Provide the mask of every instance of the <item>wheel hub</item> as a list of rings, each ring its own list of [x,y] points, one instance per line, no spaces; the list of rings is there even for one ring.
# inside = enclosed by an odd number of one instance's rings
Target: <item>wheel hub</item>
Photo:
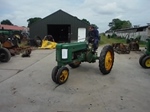
[[[105,66],[106,70],[110,70],[112,66],[112,62],[113,64],[112,60],[112,56],[110,51],[108,51],[106,55],[105,62]]]
[[[60,77],[60,82],[64,82],[67,78],[68,76],[68,72],[69,71],[66,70],[62,71],[62,73]]]
[[[150,65],[150,59],[146,60],[145,64],[147,68],[148,67],[149,69]]]

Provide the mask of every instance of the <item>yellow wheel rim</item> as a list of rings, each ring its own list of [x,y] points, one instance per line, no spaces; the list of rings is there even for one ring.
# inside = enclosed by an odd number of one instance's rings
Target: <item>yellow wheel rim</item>
[[[150,59],[147,59],[145,63],[146,67],[148,67],[149,69],[150,65]]]
[[[65,82],[67,80],[68,76],[68,74],[69,74],[67,70],[63,70],[61,75],[60,76],[59,80],[60,78],[60,82]]]
[[[113,59],[111,58],[113,58],[111,52],[109,50],[106,54],[105,61],[105,67],[107,71],[108,69],[108,72],[111,68],[113,63]]]

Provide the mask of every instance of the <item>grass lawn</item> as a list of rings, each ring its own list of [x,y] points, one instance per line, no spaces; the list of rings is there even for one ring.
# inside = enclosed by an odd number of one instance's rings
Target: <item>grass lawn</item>
[[[103,36],[102,34],[101,38],[100,45],[108,44],[117,43],[121,43],[126,44],[126,39],[122,38],[116,38],[118,37],[110,38],[106,37],[108,36]],[[139,45],[140,43],[140,47],[145,47],[146,46],[146,42],[142,41],[140,41]]]

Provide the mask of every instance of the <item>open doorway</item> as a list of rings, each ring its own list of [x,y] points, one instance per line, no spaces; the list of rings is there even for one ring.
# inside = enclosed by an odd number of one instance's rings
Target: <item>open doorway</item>
[[[49,24],[47,27],[47,31],[48,35],[52,35],[55,41],[56,42],[60,43],[65,42],[69,42],[70,40],[70,39],[69,35],[71,31],[70,27],[71,29],[71,25],[55,25]]]

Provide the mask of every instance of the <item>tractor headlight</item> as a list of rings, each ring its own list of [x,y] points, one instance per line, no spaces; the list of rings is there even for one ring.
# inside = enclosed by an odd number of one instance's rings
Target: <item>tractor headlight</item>
[[[68,57],[68,49],[62,49],[62,59],[67,59]]]

